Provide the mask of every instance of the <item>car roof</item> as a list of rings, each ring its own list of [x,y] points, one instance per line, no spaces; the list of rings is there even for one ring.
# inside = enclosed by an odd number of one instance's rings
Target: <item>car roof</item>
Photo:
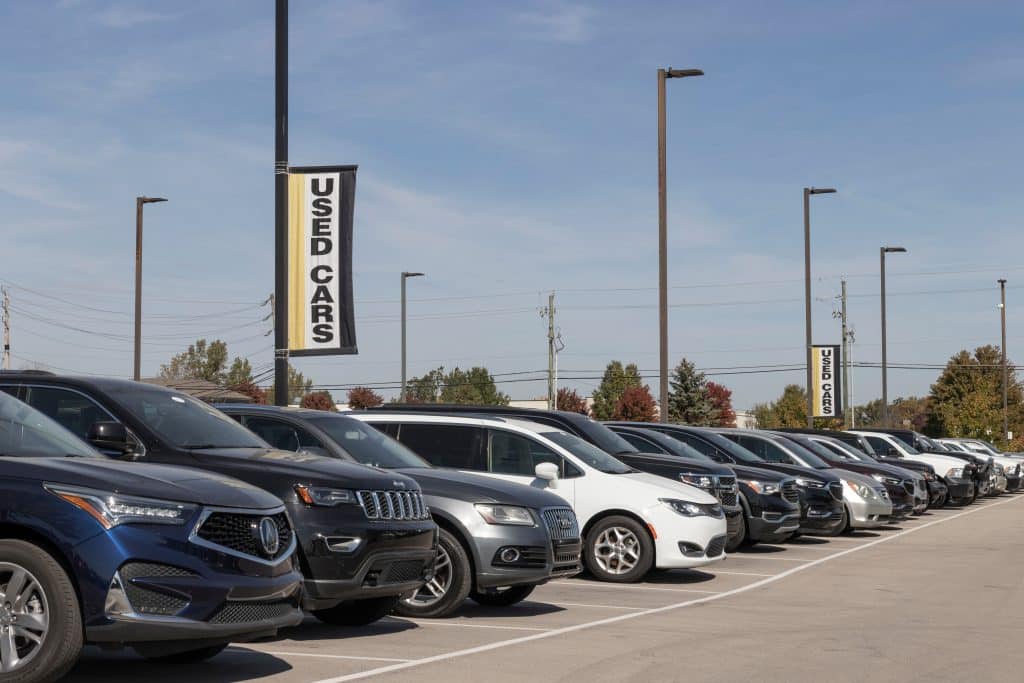
[[[250,414],[283,415],[302,418],[343,417],[351,417],[350,413],[344,412],[334,412],[294,406],[279,406],[260,404],[232,403],[214,403],[213,406],[227,413],[245,413]]]
[[[540,434],[550,432],[559,432],[563,431],[554,427],[529,420],[469,413],[465,414],[458,414],[399,412],[394,413],[383,411],[363,412],[351,412],[352,416],[365,421],[382,422],[408,422],[442,424],[458,424],[491,427],[509,425],[525,431]]]
[[[141,386],[169,391],[175,390],[155,384],[119,378],[102,376],[61,375],[44,371],[30,371],[11,371],[0,373],[0,381],[15,381],[27,383],[45,383],[62,384],[71,386],[92,387],[103,390],[135,386]]]

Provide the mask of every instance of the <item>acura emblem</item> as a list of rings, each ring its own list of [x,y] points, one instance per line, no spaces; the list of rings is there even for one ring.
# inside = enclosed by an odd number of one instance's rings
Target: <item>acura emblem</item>
[[[262,551],[268,557],[272,557],[277,554],[280,547],[280,538],[277,523],[271,517],[263,517],[259,522],[255,530]]]

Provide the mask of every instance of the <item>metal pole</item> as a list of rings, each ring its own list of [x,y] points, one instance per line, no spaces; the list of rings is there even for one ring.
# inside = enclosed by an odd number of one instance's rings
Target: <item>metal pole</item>
[[[134,313],[134,349],[133,380],[140,381],[141,337],[141,299],[142,263],[143,212],[144,197],[136,197],[136,239],[135,262],[135,290]]]
[[[665,93],[666,69],[658,69],[657,76],[658,100],[658,190],[659,212],[659,363],[659,420],[664,423],[668,421],[668,313],[667,290],[667,198],[666,175],[666,97]]]
[[[279,406],[287,406],[289,401],[288,374],[288,296],[287,279],[288,249],[288,15],[288,0],[276,0],[275,17],[275,162],[274,166],[275,232],[275,289],[274,334],[275,347],[274,364],[274,403]]]
[[[811,188],[804,188],[803,193],[804,225],[805,297],[805,337],[806,347],[805,351],[806,367],[806,393],[807,427],[813,428],[812,356],[811,290],[810,273],[810,228],[809,203]]]
[[[10,370],[10,322],[9,295],[7,287],[0,287],[0,293],[2,293],[3,331],[3,341],[2,364],[0,367],[5,370]]]
[[[885,247],[880,247],[880,264],[881,286],[880,290],[881,302],[881,358],[882,380],[882,427],[889,428],[889,412],[887,394],[887,358],[886,335],[886,295],[885,290],[886,286],[885,275]]]
[[[846,280],[841,280],[841,311],[842,333],[842,351],[843,355],[842,362],[842,373],[843,389],[842,394],[844,410],[844,416],[843,421],[844,427],[849,425],[849,416],[853,410],[850,401],[849,370],[849,347],[848,340],[847,307]]]
[[[851,383],[849,387],[850,407],[850,429],[856,429],[856,418],[855,409],[853,408],[854,394]],[[849,347],[850,361],[851,368],[853,364],[853,345],[852,341]],[[852,383],[853,375],[851,371],[850,377]]]
[[[406,285],[407,275],[404,271],[401,275],[401,387],[400,400],[403,402],[407,400],[406,392],[407,372],[407,359],[406,355],[407,351],[406,343]]]
[[[1009,442],[1008,415],[1008,374],[1006,340],[1006,304],[1005,291],[1006,279],[999,279],[1001,294],[1001,302],[1000,306],[1001,318],[1001,336],[1002,392],[1003,428],[1003,437],[1005,441]]]
[[[557,400],[555,384],[555,358],[556,354],[555,350],[554,317],[555,313],[554,304],[555,295],[553,291],[549,295],[547,312],[548,318],[548,410],[557,410]]]

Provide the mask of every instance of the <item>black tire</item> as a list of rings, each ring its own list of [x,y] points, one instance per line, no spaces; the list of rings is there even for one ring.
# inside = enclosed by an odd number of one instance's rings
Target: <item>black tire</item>
[[[748,535],[746,517],[747,519],[747,514],[745,511],[740,514],[740,524],[739,533],[728,539],[725,549],[726,553],[732,553],[736,551],[745,544]]]
[[[475,590],[470,592],[469,597],[474,601],[483,606],[500,607],[510,606],[520,602],[528,597],[535,589],[536,585],[520,585],[507,587],[503,589],[492,589],[481,592]]]
[[[852,516],[846,506],[844,504],[844,524],[841,525],[839,533],[835,535],[851,533],[854,531],[852,524]]]
[[[471,563],[467,552],[460,542],[453,534],[442,528],[439,534],[439,556],[443,553],[447,556],[451,573],[451,578],[446,587],[442,584],[443,589],[441,597],[427,602],[419,598],[425,599],[427,588],[422,589],[412,596],[403,596],[396,604],[394,612],[402,616],[417,618],[435,618],[448,616],[461,606],[469,594],[472,587],[473,572]],[[440,585],[435,576],[435,586]],[[442,566],[439,561],[438,569]]]
[[[228,643],[219,644],[172,654],[168,655],[154,656],[146,656],[150,661],[159,662],[174,665],[182,665],[196,663],[208,660],[220,654],[228,645]]]
[[[344,602],[329,608],[311,611],[313,615],[322,622],[337,626],[364,626],[377,621],[393,611],[401,596],[383,596],[385,597],[371,598]]]
[[[600,520],[590,529],[584,542],[584,562],[589,572],[597,579],[609,582],[626,583],[639,581],[645,576],[654,564],[654,545],[647,529],[633,518],[622,516],[610,516]],[[598,557],[598,545],[606,540],[605,532],[618,534],[617,530],[630,533],[635,541],[630,542],[629,549],[637,554],[637,559],[632,567],[617,573],[614,568],[610,571],[602,567]],[[603,560],[609,566],[617,564],[616,560]]]
[[[930,505],[930,509],[941,509],[947,506],[948,500],[948,493],[943,493],[940,498],[937,499],[936,502]]]
[[[34,577],[38,589],[27,601],[30,610],[32,603],[44,610],[48,620],[41,642],[34,651],[21,654],[27,661],[16,669],[0,676],[3,683],[34,683],[40,681],[54,681],[64,676],[76,662],[83,645],[83,625],[77,594],[71,580],[60,563],[45,550],[29,542],[12,540],[0,540],[0,580],[6,588],[16,566]],[[28,646],[23,636],[20,641]]]

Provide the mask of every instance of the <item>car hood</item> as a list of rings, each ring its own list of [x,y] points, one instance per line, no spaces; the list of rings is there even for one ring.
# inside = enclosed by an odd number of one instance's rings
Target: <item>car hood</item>
[[[904,456],[904,459],[912,460],[925,463],[931,465],[935,470],[938,475],[943,476],[952,468],[962,468],[967,464],[973,464],[970,460],[966,460],[954,457],[931,454],[919,454],[915,455]]]
[[[662,466],[675,467],[682,471],[686,470],[702,472],[718,475],[730,476],[732,473],[727,466],[711,462],[705,462],[673,455],[648,453],[626,453],[613,456],[626,464],[635,467],[644,464],[655,466]]]
[[[923,479],[923,475],[918,471],[890,464],[880,463],[875,464],[856,461],[848,463],[846,462],[836,464],[835,467],[856,472],[870,476],[871,473],[878,473],[895,477],[901,479]]]
[[[264,448],[255,449],[243,448],[223,448],[219,449],[198,449],[190,452],[198,463],[205,464],[227,474],[246,480],[253,475],[264,477],[272,475],[304,484],[373,490],[403,488],[412,491],[419,490],[419,486],[409,477],[383,469],[330,457]]]
[[[768,462],[766,461],[764,465],[759,467],[785,473],[791,476],[812,479],[816,479],[820,481],[831,482],[839,480],[835,473],[830,470],[821,470],[799,466],[780,463]]]
[[[616,488],[620,495],[628,496],[635,501],[641,501],[646,497],[657,498],[666,497],[704,504],[713,504],[719,502],[713,496],[695,487],[663,477],[643,472],[631,472],[625,474],[605,475],[616,479],[617,484]]]
[[[281,506],[281,501],[270,493],[234,478],[191,468],[115,461],[98,458],[8,458],[0,462],[0,477],[17,478],[85,487],[128,495],[146,497],[220,507],[263,509]]]
[[[836,468],[833,472],[842,479],[862,484],[874,489],[884,488],[884,485],[868,475],[851,470]]]
[[[747,466],[748,465],[729,465],[739,480],[753,480],[771,482],[782,481],[780,480],[791,478],[791,475],[764,468]]]
[[[565,507],[566,503],[565,499],[548,491],[509,481],[442,468],[402,468],[394,471],[402,473],[416,481],[425,495],[453,499],[471,503],[517,504],[539,509],[550,507]]]

